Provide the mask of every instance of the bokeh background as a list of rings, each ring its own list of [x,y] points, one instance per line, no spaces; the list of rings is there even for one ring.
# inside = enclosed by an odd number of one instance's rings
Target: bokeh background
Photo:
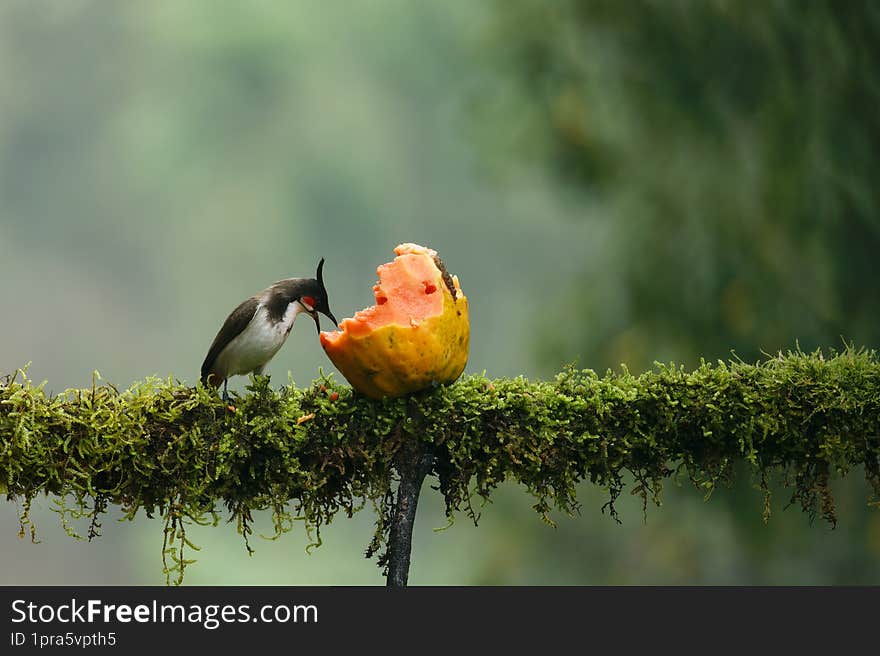
[[[780,349],[880,345],[880,191],[876,153],[880,152],[880,12],[874,2],[618,2],[595,0],[413,3],[399,0],[345,2],[26,2],[0,2],[0,372],[30,364],[28,375],[53,390],[89,385],[93,369],[122,388],[151,374],[195,383],[204,352],[232,306],[278,278],[311,274],[322,255],[333,310],[339,318],[371,303],[375,269],[402,240],[436,247],[471,299],[472,315],[471,373],[548,378],[569,362],[584,368],[645,370],[656,360],[686,363],[738,356],[750,361]],[[531,509],[531,497],[511,484],[498,492],[476,528],[463,517],[445,530],[441,499],[426,487],[416,527],[412,584],[799,584],[880,583],[880,511],[868,507],[868,489],[857,470],[836,483],[840,524],[835,530],[787,505],[786,490],[777,486],[769,524],[761,519],[761,496],[747,476],[707,500],[687,484],[667,486],[661,509],[623,500],[620,526],[600,511],[605,495],[587,484],[581,488],[582,514],[548,528]],[[101,538],[89,544],[69,539],[44,496],[34,503],[39,545],[18,539],[17,503],[0,503],[0,584],[161,584],[161,520],[120,521],[111,511]],[[380,570],[364,556],[374,517],[366,510],[325,529],[323,546],[307,555],[302,527],[276,541],[258,541],[252,558],[231,525],[194,530],[199,562],[187,570],[187,584],[380,584]],[[303,386],[331,367],[311,327],[301,323],[268,369],[277,385],[292,379]]]

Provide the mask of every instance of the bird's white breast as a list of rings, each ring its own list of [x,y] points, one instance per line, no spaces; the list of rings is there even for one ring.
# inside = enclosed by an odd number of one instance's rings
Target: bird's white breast
[[[267,308],[260,303],[253,318],[244,330],[225,347],[217,359],[217,370],[223,373],[224,377],[240,374],[247,374],[267,364],[285,342],[297,316],[304,308],[297,302],[291,302],[281,320],[273,323],[269,318]]]

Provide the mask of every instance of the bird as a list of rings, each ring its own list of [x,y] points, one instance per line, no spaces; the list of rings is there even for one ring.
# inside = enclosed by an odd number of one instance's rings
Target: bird
[[[291,278],[278,281],[242,302],[229,314],[213,341],[202,364],[200,378],[203,385],[218,388],[223,383],[223,400],[228,401],[227,385],[229,376],[253,373],[259,376],[285,342],[292,329],[297,316],[304,312],[313,318],[319,334],[321,330],[318,313],[325,314],[338,328],[338,324],[330,309],[322,274],[324,258],[320,259],[315,278]]]

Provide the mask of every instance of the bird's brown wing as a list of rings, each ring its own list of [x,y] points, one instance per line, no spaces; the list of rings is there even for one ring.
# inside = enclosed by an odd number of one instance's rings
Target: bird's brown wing
[[[244,301],[231,312],[214,339],[205,358],[201,368],[201,380],[203,384],[208,384],[216,362],[217,358],[225,347],[237,336],[242,332],[253,318],[258,308],[259,299],[255,296]],[[220,385],[223,381],[214,375],[210,383],[216,387]]]

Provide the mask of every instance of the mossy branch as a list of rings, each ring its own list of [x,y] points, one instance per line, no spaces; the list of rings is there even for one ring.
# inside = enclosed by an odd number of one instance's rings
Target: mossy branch
[[[350,516],[370,502],[377,512],[376,533],[366,552],[384,564],[392,514],[396,456],[415,439],[431,446],[433,461],[429,475],[436,476],[450,516],[461,510],[475,520],[474,495],[486,498],[506,479],[520,483],[537,499],[534,507],[548,522],[551,509],[577,512],[576,485],[585,479],[608,490],[607,510],[616,518],[614,503],[629,480],[645,505],[658,500],[664,480],[676,473],[685,474],[704,492],[729,479],[736,464],[745,463],[769,500],[769,480],[778,476],[793,489],[792,500],[809,513],[836,522],[828,480],[862,466],[874,501],[880,496],[880,363],[874,351],[848,349],[832,354],[791,352],[750,364],[738,361],[705,363],[692,372],[666,364],[638,376],[567,369],[551,381],[530,382],[523,378],[491,380],[477,375],[408,399],[368,400],[324,377],[305,390],[287,386],[273,391],[267,379],[258,376],[230,410],[210,389],[184,386],[171,380],[147,379],[124,391],[95,379],[91,387],[50,395],[20,372],[0,379],[0,491],[22,501],[21,532],[25,533],[31,501],[39,492],[55,496],[65,527],[76,517],[90,517],[89,538],[100,533],[99,515],[111,504],[119,506],[130,520],[140,511],[165,518],[164,562],[169,579],[179,583],[188,562],[186,527],[192,523],[217,523],[225,510],[247,542],[254,510],[270,510],[277,535],[289,530],[294,519],[302,519],[317,545],[322,527],[341,511]]]

